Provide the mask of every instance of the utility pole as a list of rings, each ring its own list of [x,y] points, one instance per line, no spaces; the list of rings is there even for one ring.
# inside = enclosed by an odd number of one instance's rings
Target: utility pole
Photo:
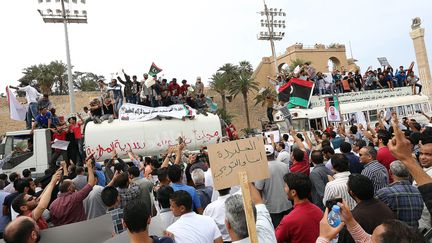
[[[259,33],[258,40],[266,40],[270,41],[271,49],[275,67],[276,76],[279,72],[276,53],[275,48],[274,41],[282,40],[285,33],[280,31],[275,31],[275,28],[279,28],[284,29],[285,27],[285,20],[277,20],[278,16],[281,17],[285,17],[286,13],[281,10],[283,9],[270,8],[269,10],[268,8],[264,0],[263,0],[264,4],[264,11],[259,12],[261,16],[265,16],[265,19],[261,19],[261,27],[267,27],[267,31],[262,31]]]
[[[67,63],[68,83],[69,95],[70,109],[70,113],[75,113],[75,101],[74,88],[72,76],[72,67],[70,55],[69,39],[68,32],[68,23],[87,23],[87,11],[85,10],[80,11],[76,9],[73,10],[73,14],[71,10],[65,8],[65,2],[71,2],[76,6],[83,5],[87,2],[84,0],[80,0],[80,4],[77,0],[60,0],[61,4],[61,9],[56,9],[55,12],[50,8],[44,10],[38,9],[38,11],[42,17],[45,23],[63,23],[64,27],[65,37],[66,53]],[[47,6],[52,5],[50,0],[45,0],[47,5]],[[43,4],[43,0],[38,0],[39,4]]]

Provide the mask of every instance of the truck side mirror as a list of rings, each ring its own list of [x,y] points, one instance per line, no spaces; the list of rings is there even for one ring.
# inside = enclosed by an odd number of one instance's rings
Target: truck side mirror
[[[0,144],[0,155],[4,155],[5,151],[5,144],[3,143],[4,144]]]

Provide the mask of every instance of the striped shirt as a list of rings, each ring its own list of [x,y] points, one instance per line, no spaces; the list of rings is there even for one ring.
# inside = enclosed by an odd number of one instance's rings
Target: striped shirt
[[[346,201],[347,201],[348,205],[351,210],[356,206],[356,203],[350,195],[349,196],[347,183],[349,178],[350,173],[351,172],[347,171],[345,172],[341,172],[334,175],[334,179],[333,181],[329,181],[325,187],[324,195],[323,200],[323,204],[326,205],[326,201],[330,199],[341,198]]]
[[[374,187],[374,193],[375,193],[380,189],[385,187],[388,185],[389,181],[388,171],[387,171],[386,167],[381,164],[376,160],[374,160],[364,165],[364,168],[361,174],[367,177],[372,180]]]

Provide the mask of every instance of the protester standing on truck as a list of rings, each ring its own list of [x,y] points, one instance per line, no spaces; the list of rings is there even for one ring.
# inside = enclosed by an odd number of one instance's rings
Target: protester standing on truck
[[[29,85],[25,86],[24,87],[23,83],[18,87],[17,87],[9,85],[9,89],[10,88],[20,91],[24,91],[26,94],[26,98],[28,105],[28,109],[26,115],[26,128],[31,130],[32,126],[32,119],[36,119],[36,117],[38,114],[38,99],[41,95],[35,88]]]
[[[71,117],[68,119],[69,125],[69,132],[74,134],[74,137],[78,147],[79,157],[80,162],[81,164],[85,156],[84,154],[83,145],[83,136],[81,130],[81,126],[84,122],[84,121],[79,113],[77,115],[80,120],[81,121],[77,121],[77,119],[75,116]]]

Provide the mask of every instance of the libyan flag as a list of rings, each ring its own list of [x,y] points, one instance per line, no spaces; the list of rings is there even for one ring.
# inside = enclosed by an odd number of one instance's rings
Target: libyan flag
[[[278,97],[280,101],[289,102],[291,107],[296,106],[300,106],[308,109],[310,98],[312,94],[314,84],[313,82],[300,79],[296,78],[292,78],[289,82],[281,86],[278,90],[279,92]]]
[[[162,70],[162,69],[156,66],[154,62],[153,62],[148,73],[150,77],[151,76],[154,76],[161,72]]]

